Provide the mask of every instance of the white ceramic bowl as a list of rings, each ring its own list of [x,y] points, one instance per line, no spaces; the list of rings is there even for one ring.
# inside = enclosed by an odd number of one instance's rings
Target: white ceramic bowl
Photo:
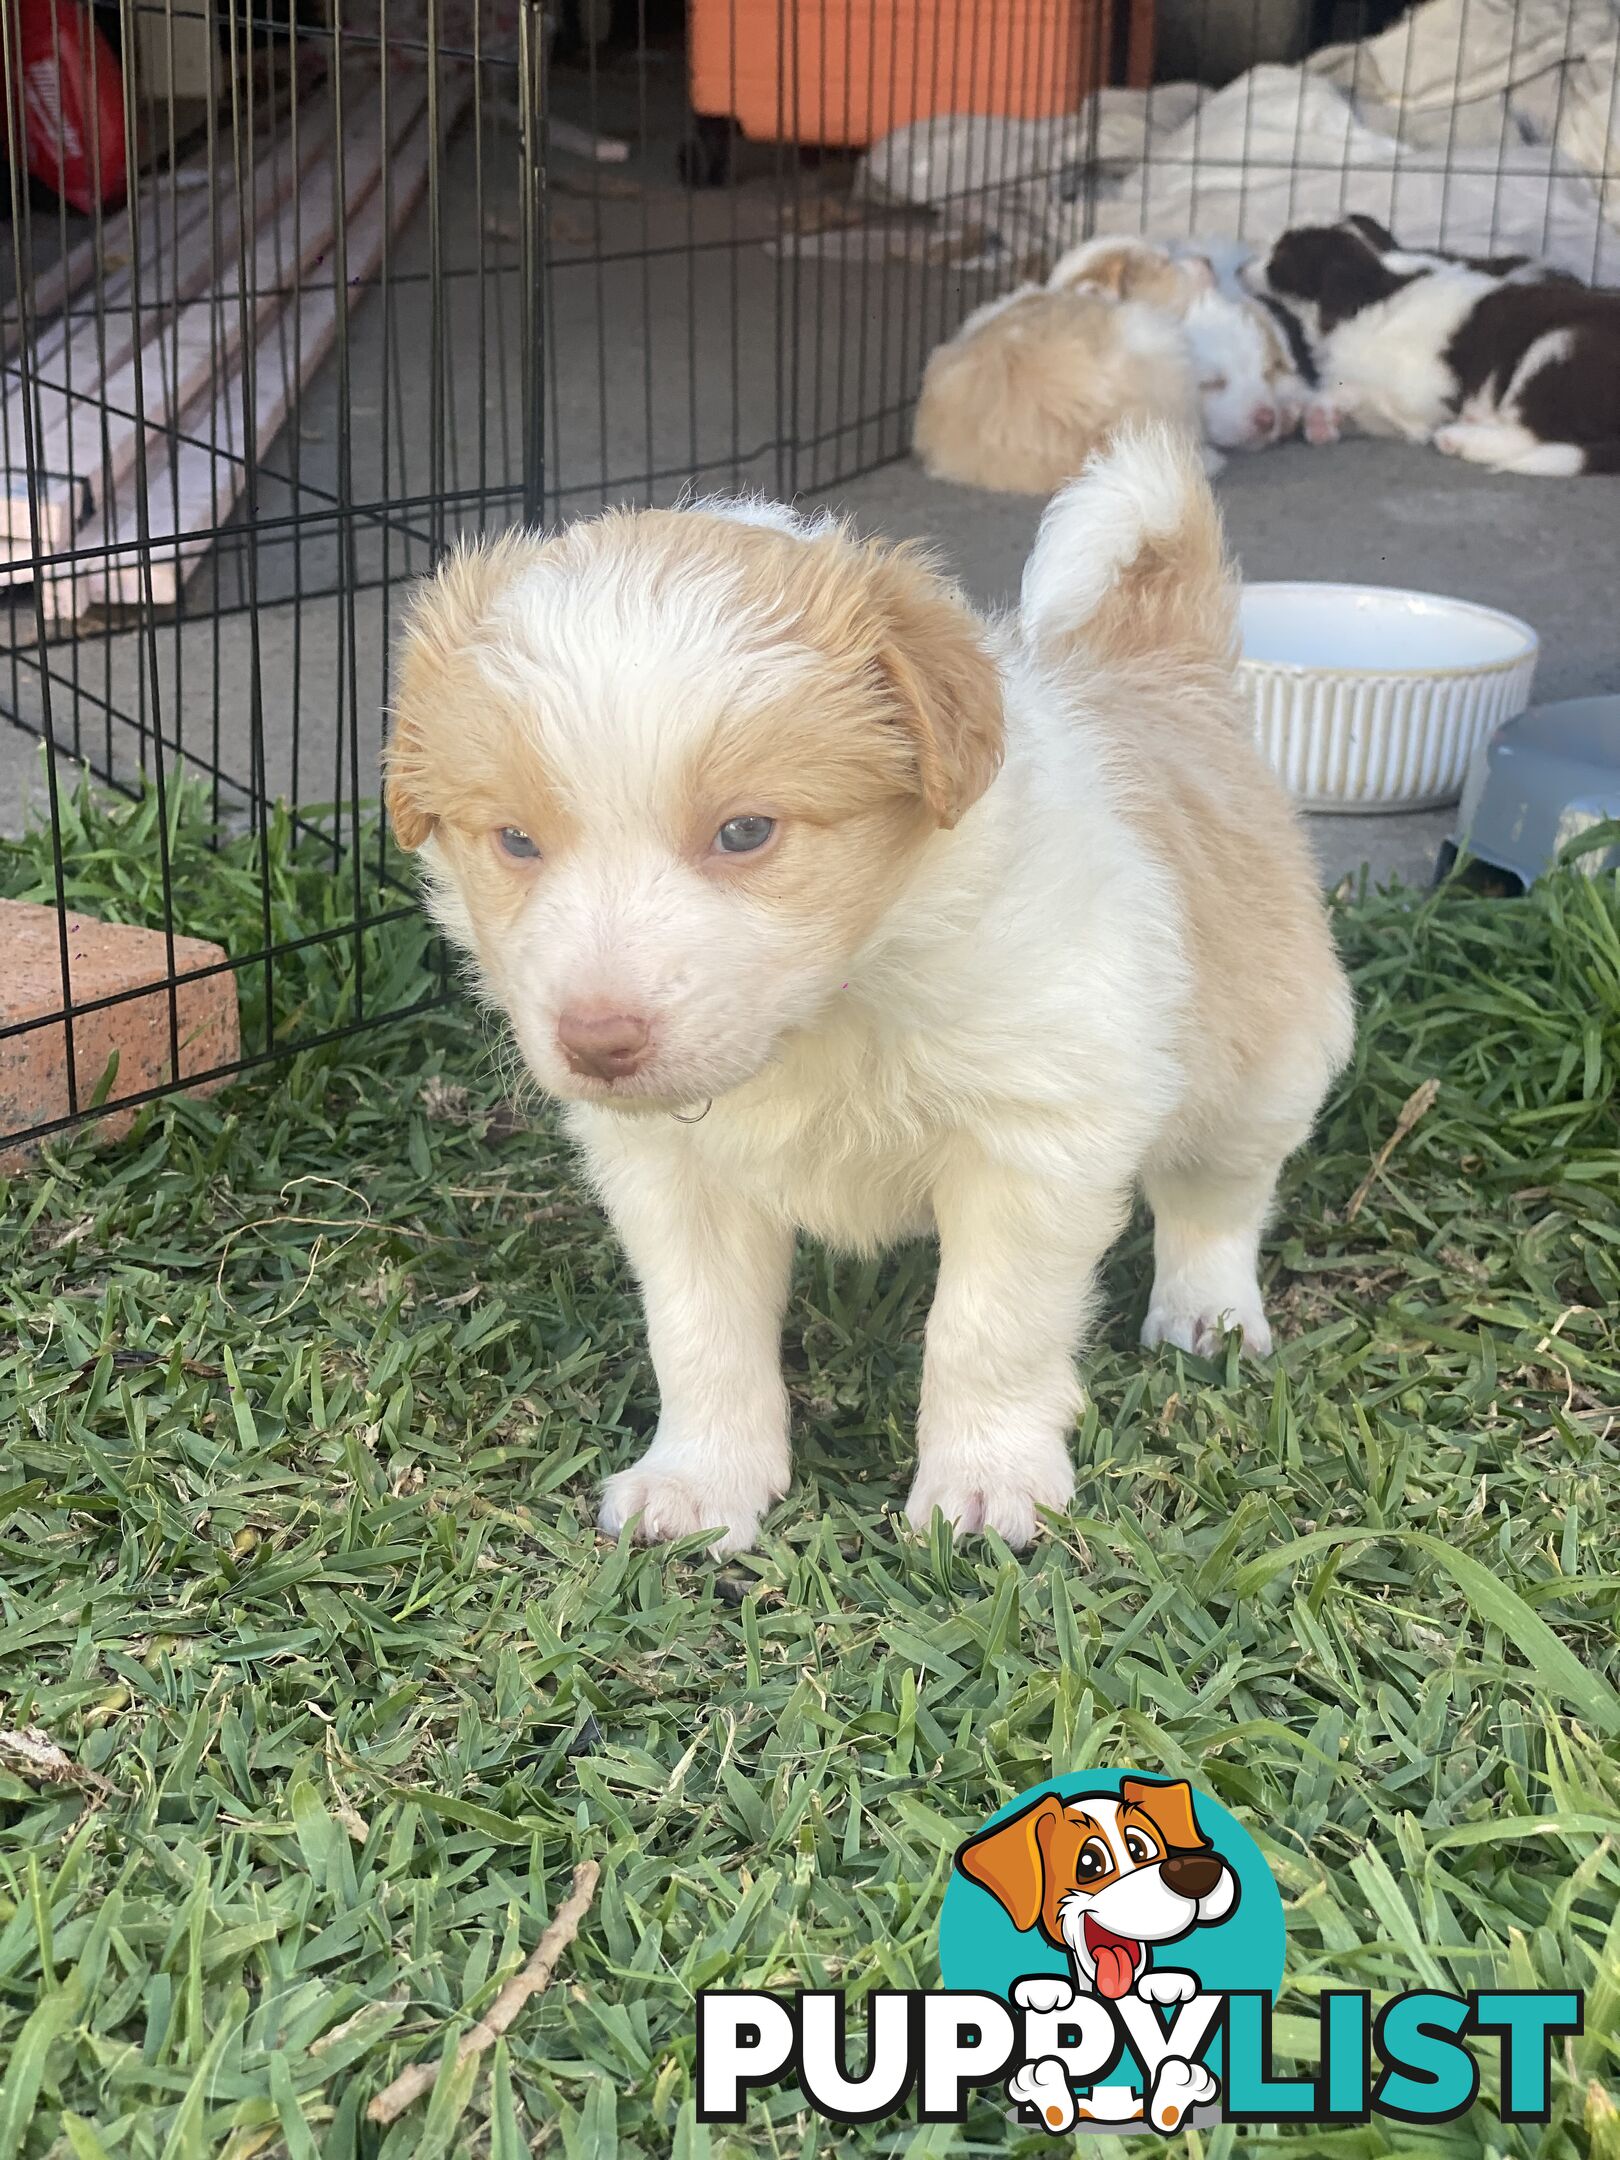
[[[1501,723],[1526,709],[1540,644],[1532,628],[1511,615],[1461,600],[1397,589],[1310,582],[1248,584],[1241,595],[1242,657],[1238,674],[1251,703],[1260,748],[1302,808],[1348,812],[1414,809],[1451,803],[1459,797],[1473,752]]]

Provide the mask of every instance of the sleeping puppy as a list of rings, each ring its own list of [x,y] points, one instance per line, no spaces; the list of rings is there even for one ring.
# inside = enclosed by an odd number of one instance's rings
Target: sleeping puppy
[[[568,1122],[640,1280],[662,1413],[651,1448],[607,1483],[600,1522],[653,1540],[712,1532],[719,1552],[747,1546],[789,1481],[789,1418],[778,1350],[798,1230],[859,1251],[929,1234],[940,1241],[908,1514],[1024,1544],[1073,1491],[1069,1439],[1081,1396],[1074,1361],[1103,1257],[1143,1187],[1156,1214],[1155,1279],[1142,1339],[1209,1353],[1235,1328],[1255,1353],[1270,1347],[1256,1261],[1280,1165],[1302,1141],[1351,1040],[1351,1009],[1301,830],[1257,752],[1233,678],[1234,598],[1217,516],[1191,444],[1160,428],[1126,436],[1047,509],[1013,621],[985,623],[926,557],[764,504],[605,514],[547,539],[525,533],[458,551],[416,596],[403,646],[386,797],[400,844],[423,853],[432,908]]]
[[[1218,450],[1253,450],[1267,447],[1297,431],[1314,375],[1302,375],[1300,357],[1290,342],[1289,327],[1258,299],[1222,288],[1211,260],[1197,252],[1176,253],[1148,241],[1107,237],[1081,243],[1060,257],[1048,280],[1049,290],[1095,290],[1173,315],[1182,325],[1193,366],[1204,438]]]
[[[1113,301],[1093,292],[1062,292],[1029,285],[978,309],[930,356],[920,390],[913,435],[914,452],[931,477],[996,491],[1049,495],[1077,473],[1114,427],[1136,421],[1168,420],[1197,438],[1201,419],[1189,348],[1178,322],[1153,307]]]
[[[1358,216],[1331,226],[1301,226],[1287,233],[1245,273],[1254,290],[1273,296],[1300,318],[1313,347],[1321,380],[1319,400],[1305,422],[1310,439],[1331,440],[1344,420],[1371,434],[1404,437],[1499,471],[1551,476],[1620,471],[1620,294],[1593,290],[1520,258],[1452,259],[1430,251],[1404,251],[1377,221]]]

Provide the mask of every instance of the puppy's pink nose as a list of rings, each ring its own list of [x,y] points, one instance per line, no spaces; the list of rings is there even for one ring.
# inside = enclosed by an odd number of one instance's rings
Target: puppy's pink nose
[[[1255,408],[1252,418],[1253,427],[1257,434],[1270,434],[1276,426],[1277,416],[1274,406],[1267,404]]]
[[[643,1064],[651,1033],[646,1019],[634,1014],[583,1007],[566,1009],[557,1020],[556,1035],[566,1060],[574,1072],[608,1081],[629,1077]]]

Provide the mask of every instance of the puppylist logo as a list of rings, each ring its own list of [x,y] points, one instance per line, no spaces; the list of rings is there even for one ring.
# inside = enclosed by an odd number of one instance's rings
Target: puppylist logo
[[[751,2094],[789,2080],[831,2122],[871,2122],[908,2110],[921,2122],[962,2122],[976,2090],[999,2088],[1016,2120],[1050,2133],[1154,2130],[1166,2137],[1225,2119],[1253,2124],[1441,2123],[1465,2113],[1478,2097],[1483,2063],[1498,2067],[1502,2122],[1546,2122],[1553,2038],[1582,2030],[1578,1992],[1417,1990],[1388,1999],[1375,2014],[1366,1991],[1328,1991],[1319,1996],[1315,2068],[1281,2076],[1273,2060],[1271,2014],[1283,1977],[1285,1938],[1281,1896],[1259,1846],[1220,1804],[1183,1781],[1101,1770],[1052,1780],[1000,1810],[958,1848],[940,1918],[941,1989],[868,1993],[864,2045],[854,2045],[841,1991],[708,1991],[698,1994],[697,2114],[703,2122],[743,2122]]]

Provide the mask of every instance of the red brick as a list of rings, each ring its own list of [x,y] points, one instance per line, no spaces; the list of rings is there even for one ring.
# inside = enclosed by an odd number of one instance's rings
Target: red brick
[[[67,918],[71,998],[75,1006],[130,990],[144,993],[92,1012],[74,1011],[72,1024],[79,1108],[90,1103],[115,1050],[119,1068],[105,1098],[111,1104],[172,1080],[167,949],[162,931],[108,924],[76,912]],[[68,1115],[67,1023],[59,1017],[64,1008],[58,916],[53,908],[0,899],[0,1028],[35,1019],[46,1024],[0,1038],[0,1160],[0,1172],[14,1171],[25,1164],[31,1148],[14,1140],[19,1131]],[[240,1045],[235,972],[228,971],[180,984],[176,994],[181,1080],[235,1060]],[[176,936],[173,967],[177,976],[218,964],[228,957],[215,943]],[[113,1140],[129,1130],[135,1113],[128,1110],[95,1119],[97,1136]]]

